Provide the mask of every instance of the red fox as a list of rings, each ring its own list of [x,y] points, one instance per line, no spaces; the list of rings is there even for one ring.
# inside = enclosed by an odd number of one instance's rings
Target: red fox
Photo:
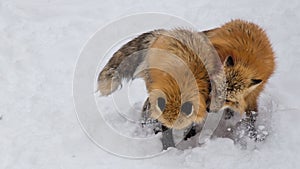
[[[218,28],[203,32],[206,34],[217,51],[221,60],[224,65],[224,70],[226,75],[227,91],[224,107],[229,107],[233,110],[240,113],[255,111],[258,109],[257,101],[260,93],[263,89],[266,83],[274,71],[275,67],[275,60],[273,51],[269,40],[264,30],[257,25],[256,24],[241,20],[234,20],[229,22]]]
[[[197,32],[180,29],[174,30],[158,30],[145,33],[139,36],[126,44],[117,51],[109,61],[99,75],[98,80],[98,88],[102,95],[108,95],[118,88],[121,83],[122,79],[133,79],[137,70],[145,68],[137,75],[145,80],[149,96],[151,117],[157,119],[165,126],[169,128],[180,129],[184,128],[190,125],[194,122],[199,123],[206,117],[206,103],[209,97],[210,84],[208,74],[206,68],[213,70],[215,66],[213,59],[204,56],[210,56],[212,48],[204,46],[210,42]]]
[[[122,79],[133,79],[135,73],[141,65],[147,65],[148,69],[142,72],[139,76],[144,78],[149,95],[151,116],[158,119],[161,123],[169,128],[181,129],[195,122],[201,122],[206,114],[206,104],[209,100],[210,84],[207,69],[213,70],[217,69],[214,61],[209,56],[213,49],[205,50],[203,47],[205,43],[200,33],[186,30],[177,29],[172,31],[162,30],[158,30],[145,33],[132,40],[120,48],[109,61],[98,76],[98,88],[102,95],[109,95],[118,88],[121,84]],[[257,100],[267,81],[274,71],[275,67],[274,53],[266,33],[256,24],[240,20],[234,20],[218,28],[210,30],[204,32],[207,36],[218,53],[220,59],[223,64],[226,77],[226,84],[227,88],[225,101],[223,108],[230,108],[234,111],[241,113],[255,111],[257,111]],[[197,86],[188,85],[195,79]],[[186,67],[191,71],[191,74],[185,72]],[[180,60],[187,66],[182,66],[179,60]],[[159,53],[157,50],[164,51]]]

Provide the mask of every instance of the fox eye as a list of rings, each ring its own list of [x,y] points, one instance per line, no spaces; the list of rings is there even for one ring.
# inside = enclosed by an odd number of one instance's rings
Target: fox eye
[[[157,105],[162,112],[163,112],[166,106],[166,102],[164,98],[160,97],[157,99]]]
[[[233,104],[237,106],[239,105],[239,102],[238,101],[234,101],[226,99],[225,102],[225,103],[229,104],[229,103]]]
[[[187,102],[185,102],[181,107],[181,112],[182,112],[186,115],[188,116],[192,113],[193,107],[192,103],[189,101]]]

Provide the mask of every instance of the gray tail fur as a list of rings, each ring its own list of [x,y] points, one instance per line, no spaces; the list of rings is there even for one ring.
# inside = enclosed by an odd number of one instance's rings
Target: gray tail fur
[[[121,47],[120,49],[113,54],[113,56],[105,66],[98,76],[98,89],[102,95],[108,95],[115,91],[121,84],[123,79],[129,80],[133,78],[134,73],[139,65],[143,62],[147,52],[147,50],[155,39],[157,35],[161,30],[157,30],[155,31],[151,31],[143,34],[137,37]]]

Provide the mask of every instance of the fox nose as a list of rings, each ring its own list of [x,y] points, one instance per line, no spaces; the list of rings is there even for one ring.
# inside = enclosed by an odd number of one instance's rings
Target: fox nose
[[[234,110],[233,110],[230,108],[225,108],[224,111],[224,118],[227,120],[233,117],[234,115]]]

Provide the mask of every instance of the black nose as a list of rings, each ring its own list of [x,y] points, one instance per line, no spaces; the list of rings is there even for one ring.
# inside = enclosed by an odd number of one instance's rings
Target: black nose
[[[189,102],[185,102],[181,107],[181,112],[182,112],[186,115],[188,116],[189,115],[192,113],[192,106],[193,106],[191,102],[187,101]]]
[[[228,108],[227,107],[224,111],[224,116],[225,120],[227,120],[233,117],[234,115],[234,111],[232,109]]]

